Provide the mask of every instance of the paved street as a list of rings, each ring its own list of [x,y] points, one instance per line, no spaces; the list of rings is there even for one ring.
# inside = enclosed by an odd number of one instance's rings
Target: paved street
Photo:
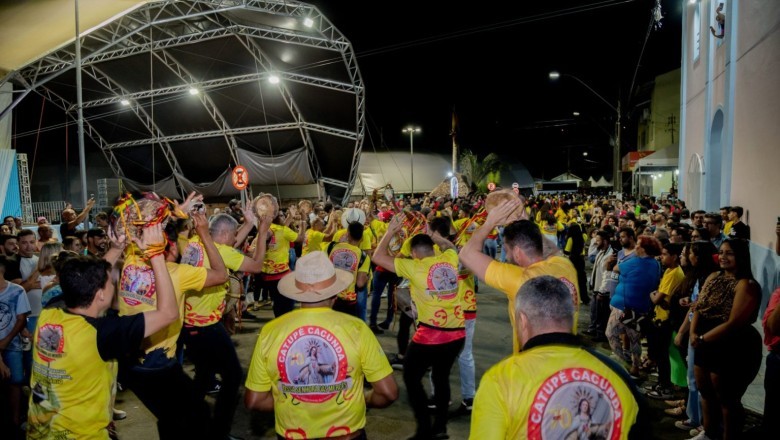
[[[485,370],[510,353],[511,349],[510,325],[507,313],[507,300],[503,294],[482,284],[478,296],[478,314],[474,348],[477,376],[481,377]],[[369,410],[367,417],[367,432],[370,439],[405,439],[412,435],[414,430],[413,415],[408,401],[400,370],[394,374],[400,390],[400,399],[390,407],[382,410]],[[154,419],[130,391],[126,391],[119,394],[117,407],[128,412],[128,419],[116,423],[121,439],[157,439]],[[241,403],[238,408],[234,422],[233,435],[249,439],[273,439],[274,435],[272,414],[249,413]],[[252,352],[260,326],[272,318],[271,310],[263,310],[254,313],[261,319],[244,323],[243,331],[234,337],[239,357],[244,368],[248,368]],[[651,419],[657,421],[653,426],[653,438],[684,439],[691,437],[673,426],[674,419],[663,414],[663,402],[650,400],[650,405],[653,411]],[[468,417],[462,416],[451,419],[448,429],[451,438],[455,440],[467,439],[470,425]],[[461,401],[457,362],[451,374],[453,411]],[[396,352],[395,331],[391,330],[378,338],[389,357]],[[588,306],[583,306],[580,312],[580,328],[588,324]],[[608,346],[599,344],[600,349],[609,355]],[[748,426],[757,422],[754,416],[749,418]]]

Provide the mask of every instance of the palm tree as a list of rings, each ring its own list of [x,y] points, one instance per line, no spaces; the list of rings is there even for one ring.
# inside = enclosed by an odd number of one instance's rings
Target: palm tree
[[[460,155],[459,166],[460,170],[470,185],[474,186],[481,191],[486,191],[488,174],[494,173],[495,177],[499,177],[501,170],[505,165],[495,153],[491,153],[481,159],[475,154],[466,148]]]

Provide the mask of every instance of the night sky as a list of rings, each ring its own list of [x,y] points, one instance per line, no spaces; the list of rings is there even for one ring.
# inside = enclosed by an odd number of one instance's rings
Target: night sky
[[[536,1],[472,2],[465,4],[443,1],[408,2],[312,1],[353,44],[366,88],[369,134],[363,151],[403,150],[409,148],[409,139],[400,130],[411,123],[423,129],[414,139],[415,149],[451,155],[450,126],[453,107],[459,118],[460,145],[482,155],[493,152],[524,163],[535,177],[551,178],[567,169],[567,152],[571,150],[571,170],[582,177],[606,174],[611,178],[609,135],[614,129],[614,111],[575,81],[566,78],[552,83],[547,76],[551,69],[575,75],[615,105],[619,96],[623,101],[624,116],[623,153],[636,148],[636,115],[631,113],[637,103],[650,98],[635,95],[638,89],[657,75],[680,67],[681,49],[681,1],[662,1],[662,28],[650,32],[632,89],[632,81],[647,34],[655,0],[613,1]],[[583,161],[583,151],[597,163]]]
[[[551,178],[567,170],[567,156],[571,171],[581,177],[611,175],[610,135],[614,128],[614,111],[581,85],[567,78],[552,83],[547,76],[551,69],[575,75],[613,104],[623,99],[624,116],[623,153],[636,149],[636,104],[650,98],[636,92],[658,75],[680,67],[682,0],[662,0],[662,28],[648,31],[655,0],[566,0],[475,2],[465,3],[435,0],[409,2],[387,1],[312,1],[353,45],[366,90],[367,128],[364,151],[409,150],[409,138],[400,131],[410,123],[423,129],[414,139],[415,150],[451,155],[450,127],[453,108],[459,117],[459,144],[483,156],[494,151],[507,160],[523,162],[534,177]],[[46,105],[41,119],[42,97],[33,93],[17,108],[16,133],[25,133],[13,140],[18,151],[27,153],[43,173],[55,169],[62,175],[62,187],[76,179],[78,160],[75,127],[71,127],[69,148],[63,149],[64,130],[46,130],[49,126],[65,123],[65,116],[51,104]],[[88,139],[87,151],[97,155],[97,149]],[[637,65],[645,40],[644,54],[637,70]],[[35,192],[47,192],[49,188],[34,188]],[[37,138],[38,123],[44,129]],[[62,168],[66,155],[69,166]],[[41,194],[47,199],[56,195]]]

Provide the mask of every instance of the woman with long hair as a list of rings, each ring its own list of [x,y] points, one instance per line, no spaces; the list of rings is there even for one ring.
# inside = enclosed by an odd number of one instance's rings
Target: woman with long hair
[[[740,401],[748,386],[758,374],[762,356],[761,337],[752,324],[757,318],[762,296],[760,286],[752,275],[748,240],[728,239],[721,244],[718,254],[720,270],[708,276],[693,310],[689,339],[694,349],[694,372],[701,399],[704,430],[697,439],[721,438],[728,440],[741,438],[744,421],[744,409]],[[722,424],[722,436],[718,436]]]
[[[675,422],[675,426],[684,430],[698,429],[701,425],[701,409],[698,390],[694,374],[694,350],[688,341],[688,335],[693,314],[691,310],[692,305],[698,300],[700,290],[709,276],[719,269],[716,260],[717,248],[709,241],[696,241],[685,245],[681,255],[681,261],[686,275],[678,290],[672,299],[672,315],[673,325],[678,326],[678,330],[674,342],[687,361],[687,373],[688,395],[684,407],[684,412],[687,416],[687,420]],[[682,415],[683,411],[677,411],[672,415]]]

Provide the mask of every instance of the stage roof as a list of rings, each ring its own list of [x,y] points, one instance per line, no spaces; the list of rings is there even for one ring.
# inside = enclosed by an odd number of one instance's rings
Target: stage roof
[[[344,199],[356,178],[365,127],[365,105],[363,84],[351,44],[314,6],[294,1],[225,0],[135,1],[79,0],[83,107],[86,142],[96,142],[116,176],[141,186],[170,177],[175,192],[180,194],[196,187],[208,187],[219,196],[234,192],[231,185],[225,185],[226,169],[250,158],[258,173],[250,174],[251,185],[322,185],[333,199]],[[40,94],[66,112],[73,121],[78,117],[74,2],[70,1],[39,0],[0,7],[2,81],[14,84],[13,104],[1,110],[3,118],[30,93]],[[275,172],[263,171],[266,164],[275,164]],[[295,164],[293,173],[280,164]]]

